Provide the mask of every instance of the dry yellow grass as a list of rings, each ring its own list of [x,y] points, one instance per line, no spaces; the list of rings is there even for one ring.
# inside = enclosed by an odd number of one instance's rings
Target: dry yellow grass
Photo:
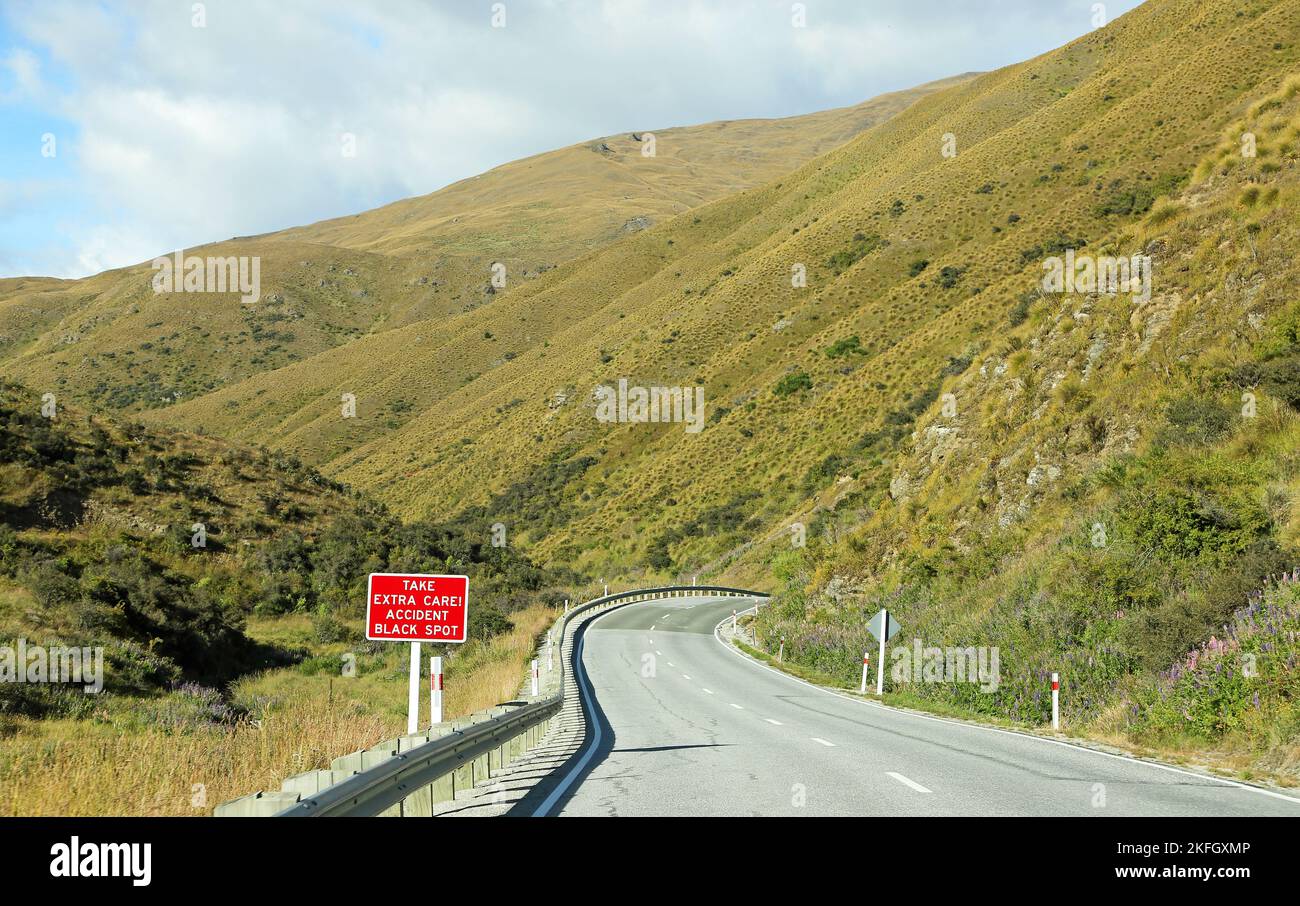
[[[261,789],[278,789],[283,778],[310,769],[327,767],[331,759],[404,732],[404,646],[393,646],[392,669],[347,680],[283,669],[248,678],[236,687],[234,699],[257,702],[261,719],[226,727],[205,725],[174,732],[147,720],[60,721],[15,720],[12,734],[0,742],[0,816],[208,815],[216,804]],[[486,643],[470,643],[447,662],[446,717],[454,718],[516,697],[537,638],[555,618],[554,610],[537,605],[512,615],[514,629]]]

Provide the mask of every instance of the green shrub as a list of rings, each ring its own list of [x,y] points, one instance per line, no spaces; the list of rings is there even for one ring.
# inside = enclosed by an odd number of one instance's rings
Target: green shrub
[[[851,354],[859,354],[864,353],[860,343],[860,338],[856,334],[848,337],[837,340],[830,346],[826,348],[825,353],[828,358],[835,358],[847,356]]]
[[[783,376],[775,386],[773,391],[775,395],[783,397],[805,390],[812,389],[812,379],[806,372],[796,371]]]

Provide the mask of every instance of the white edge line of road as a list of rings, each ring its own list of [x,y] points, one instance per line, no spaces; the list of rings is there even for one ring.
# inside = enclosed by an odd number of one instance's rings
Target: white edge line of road
[[[1062,740],[1052,739],[1027,733],[904,710],[878,702],[855,698],[820,686],[776,669],[753,658],[720,637],[720,628],[732,618],[729,614],[715,626],[714,637],[722,647],[757,668],[847,702],[883,709],[900,715],[1012,736],[1019,738],[1065,747],[1087,753],[1111,758],[1214,782],[1278,799],[1300,806],[1300,798],[1209,774],[1192,771],[1155,761],[1102,751]],[[757,611],[757,605],[742,612]]]

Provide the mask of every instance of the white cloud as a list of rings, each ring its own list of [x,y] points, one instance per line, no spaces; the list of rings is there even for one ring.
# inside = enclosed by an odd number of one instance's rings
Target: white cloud
[[[355,2],[209,0],[206,28],[192,28],[190,4],[156,0],[89,5],[73,0],[43,0],[8,12],[17,35],[51,61],[44,74],[34,53],[21,47],[4,55],[13,91],[78,127],[72,144],[79,175],[63,270],[81,273],[143,260],[173,248],[335,217],[431,190],[510,160],[599,135],[727,118],[786,115],[857,102],[875,94],[966,70],[1015,62],[1087,30],[1090,4],[1069,0],[1045,16],[1037,0],[1005,0],[977,20],[961,2],[808,0],[808,29],[791,28],[789,3],[778,0],[721,3],[686,0],[506,0],[507,28],[491,28],[491,3],[430,3],[414,0]],[[357,135],[356,158],[339,153],[343,132]]]

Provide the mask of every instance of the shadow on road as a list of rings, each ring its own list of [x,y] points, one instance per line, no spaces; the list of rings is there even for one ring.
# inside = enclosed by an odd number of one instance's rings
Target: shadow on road
[[[544,781],[537,784],[505,813],[507,817],[531,817],[562,780],[569,776],[587,752],[596,734],[596,727],[600,728],[600,741],[593,754],[565,792],[549,811],[549,815],[559,814],[587,776],[613,751],[615,740],[613,729],[594,695],[582,696],[582,707],[585,720],[582,742],[570,757],[548,775]],[[581,626],[574,645],[574,663],[580,665],[589,622]]]

